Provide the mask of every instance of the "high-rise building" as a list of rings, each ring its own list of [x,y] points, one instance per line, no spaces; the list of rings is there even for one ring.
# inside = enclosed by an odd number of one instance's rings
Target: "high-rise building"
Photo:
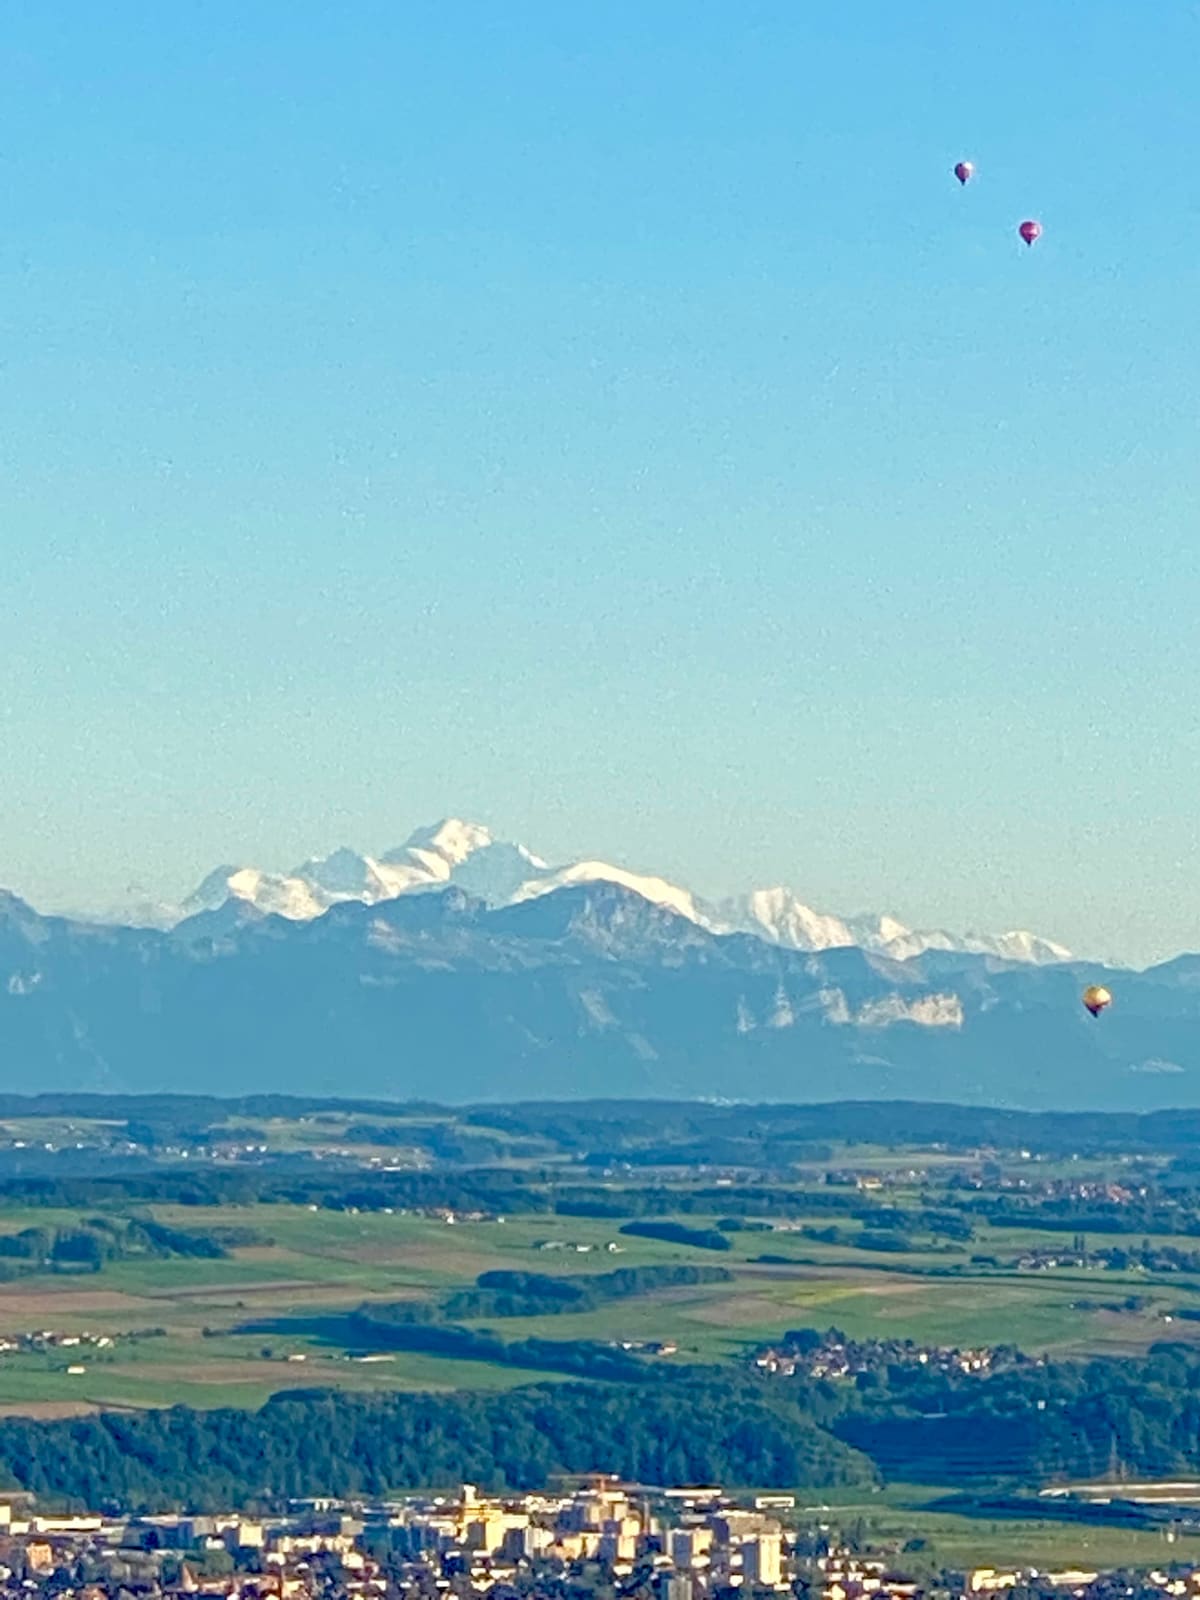
[[[781,1536],[777,1533],[764,1532],[744,1544],[742,1548],[744,1581],[767,1587],[778,1587],[781,1581]]]
[[[717,1541],[722,1544],[730,1544],[735,1540],[755,1537],[765,1532],[778,1532],[779,1523],[759,1513],[736,1509],[726,1509],[712,1517],[712,1525]]]
[[[712,1544],[712,1530],[706,1527],[673,1528],[669,1537],[668,1552],[673,1566],[680,1570],[689,1570],[701,1564]]]
[[[510,1528],[506,1534],[503,1549],[504,1554],[511,1559],[529,1558],[539,1556],[552,1547],[555,1541],[555,1536],[552,1530],[535,1524],[531,1524],[520,1528]]]
[[[621,1517],[607,1520],[602,1528],[599,1552],[600,1559],[607,1562],[630,1561],[636,1557],[640,1527],[637,1518]]]
[[[501,1510],[489,1510],[467,1522],[465,1528],[465,1544],[468,1549],[493,1554],[499,1551],[511,1521]]]

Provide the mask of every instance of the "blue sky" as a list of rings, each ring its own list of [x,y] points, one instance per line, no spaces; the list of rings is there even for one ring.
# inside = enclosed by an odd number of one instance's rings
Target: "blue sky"
[[[87,8],[41,0],[9,8],[0,53],[0,878],[42,906],[110,902],[132,885],[177,895],[219,860],[283,866],[343,842],[378,851],[443,812],[473,815],[553,856],[614,855],[712,891],[782,880],[822,907],[891,908],[919,924],[1035,927],[1084,949],[1143,960],[1200,944],[1196,904],[1200,216],[1200,6],[1056,0],[1000,5],[607,0],[604,5],[184,0]],[[1046,228],[1031,252],[1014,235],[1026,215]],[[949,169],[965,155],[980,175],[961,191]]]

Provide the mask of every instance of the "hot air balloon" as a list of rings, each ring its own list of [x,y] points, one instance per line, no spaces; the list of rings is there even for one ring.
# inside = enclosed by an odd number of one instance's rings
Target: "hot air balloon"
[[[974,164],[968,161],[959,161],[954,168],[954,174],[960,183],[965,186],[974,175]]]
[[[1040,236],[1042,232],[1042,225],[1035,220],[1026,220],[1021,223],[1017,231],[1028,247],[1032,246]]]
[[[1102,986],[1093,985],[1085,989],[1082,998],[1082,1003],[1093,1017],[1098,1017],[1100,1013],[1112,1003],[1112,996],[1108,989]]]

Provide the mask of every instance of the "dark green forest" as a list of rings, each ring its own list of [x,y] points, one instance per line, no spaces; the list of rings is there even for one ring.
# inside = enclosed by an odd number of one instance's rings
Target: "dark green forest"
[[[702,1379],[674,1384],[616,1385],[573,1384],[533,1387],[505,1394],[401,1395],[381,1397],[299,1392],[278,1396],[258,1411],[173,1409],[44,1423],[15,1419],[0,1422],[0,1462],[9,1481],[56,1501],[94,1507],[218,1509],[316,1493],[379,1495],[390,1489],[472,1481],[489,1489],[538,1488],[557,1473],[607,1470],[639,1481],[673,1483],[725,1481],[802,1484],[854,1483],[872,1478],[870,1463],[776,1395]]]
[[[540,1487],[556,1473],[605,1470],[644,1482],[818,1487],[890,1479],[978,1486],[1030,1485],[1117,1472],[1145,1475],[1194,1474],[1200,1466],[1200,1357],[1180,1347],[1162,1345],[1140,1360],[1028,1363],[981,1378],[897,1365],[845,1382],[764,1379],[713,1368],[664,1369],[635,1363],[614,1372],[615,1381],[537,1385],[503,1394],[367,1396],[301,1391],[277,1396],[258,1411],[173,1409],[50,1422],[10,1419],[0,1422],[0,1463],[8,1483],[68,1504],[201,1509],[322,1493],[344,1495],[470,1481],[492,1489]]]
[[[587,1312],[609,1302],[631,1298],[671,1288],[731,1281],[734,1275],[727,1268],[680,1264],[662,1264],[618,1269],[606,1274],[560,1277],[528,1271],[494,1270],[480,1274],[474,1288],[453,1292],[436,1308],[427,1308],[445,1320],[555,1315]],[[377,1315],[383,1308],[377,1305],[372,1308]]]

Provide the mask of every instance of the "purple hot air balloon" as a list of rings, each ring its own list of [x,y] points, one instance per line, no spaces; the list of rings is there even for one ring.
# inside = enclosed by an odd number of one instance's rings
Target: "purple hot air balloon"
[[[969,161],[959,161],[954,168],[954,174],[960,183],[965,186],[974,175],[974,164]]]
[[[1042,234],[1042,226],[1037,220],[1025,220],[1019,226],[1017,231],[1027,246],[1032,246]]]

